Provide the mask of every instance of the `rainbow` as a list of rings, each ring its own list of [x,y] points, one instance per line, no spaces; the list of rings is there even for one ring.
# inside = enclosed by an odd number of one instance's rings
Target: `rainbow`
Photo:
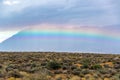
[[[120,42],[120,37],[108,31],[103,31],[105,30],[99,29],[100,30],[93,28],[87,28],[79,27],[81,28],[75,27],[68,27],[52,26],[54,27],[48,26],[41,26],[37,27],[33,27],[25,30],[23,30],[4,42],[3,43],[3,44],[6,50],[6,45],[9,44],[7,50],[8,49],[9,50],[30,51],[28,50],[37,51],[63,51],[72,52],[70,51],[77,52],[81,51],[84,52],[111,52],[109,53],[119,52],[120,46],[119,48]],[[12,45],[12,47],[10,46],[9,45]],[[18,47],[13,47],[16,46]]]
[[[101,33],[89,32],[84,31],[80,30],[71,30],[67,29],[65,30],[51,29],[42,29],[34,30],[35,29],[31,30],[23,31],[19,36],[27,37],[31,37],[32,39],[32,36],[40,38],[38,37],[41,37],[48,36],[46,37],[50,39],[51,36],[52,40],[54,37],[54,39],[58,37],[64,38],[67,39],[67,38],[70,39],[71,38],[78,39],[78,40],[82,38],[88,38],[86,39],[93,38],[94,38],[106,40],[113,40],[114,41],[115,40],[120,41],[120,37],[116,36],[114,36],[106,34]]]

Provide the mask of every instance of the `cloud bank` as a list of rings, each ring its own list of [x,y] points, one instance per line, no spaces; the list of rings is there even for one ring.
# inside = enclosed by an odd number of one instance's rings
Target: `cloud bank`
[[[91,25],[99,26],[114,25],[119,24],[120,20],[120,12],[119,7],[120,1],[118,0],[80,0],[33,0],[35,1],[27,0],[1,0],[0,3],[0,30],[5,29],[12,29],[16,28],[20,29],[26,26],[34,25],[43,23],[58,24],[67,24],[88,25],[93,26]]]

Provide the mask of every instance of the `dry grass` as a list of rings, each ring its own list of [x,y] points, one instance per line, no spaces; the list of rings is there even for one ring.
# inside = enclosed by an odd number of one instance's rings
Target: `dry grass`
[[[8,52],[10,53],[5,52],[1,52],[0,55],[0,80],[120,80],[120,55],[104,54],[93,54],[85,53],[87,54],[77,53],[64,53],[46,52]]]

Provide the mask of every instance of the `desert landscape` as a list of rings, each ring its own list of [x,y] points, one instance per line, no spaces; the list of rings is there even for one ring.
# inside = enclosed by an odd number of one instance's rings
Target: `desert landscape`
[[[1,52],[0,55],[0,80],[120,80],[120,55],[114,54],[102,54],[84,53],[78,53],[54,52]]]
[[[0,80],[120,80],[120,0],[0,0]]]

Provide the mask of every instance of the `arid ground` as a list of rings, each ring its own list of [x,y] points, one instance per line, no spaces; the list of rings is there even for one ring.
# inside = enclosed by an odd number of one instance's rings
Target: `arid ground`
[[[48,52],[1,52],[0,55],[0,80],[120,80],[120,55],[114,54],[101,54],[83,53],[66,53]]]

